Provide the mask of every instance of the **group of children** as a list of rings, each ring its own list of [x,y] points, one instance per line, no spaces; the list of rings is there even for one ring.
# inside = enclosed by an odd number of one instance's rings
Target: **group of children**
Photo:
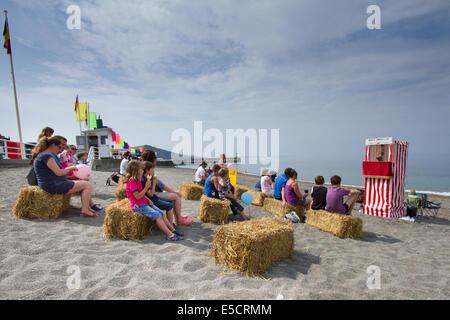
[[[154,175],[154,168],[153,163],[146,161],[141,161],[133,160],[128,163],[125,176],[126,190],[127,197],[130,202],[130,208],[134,211],[142,214],[155,221],[157,226],[165,233],[166,239],[174,241],[179,241],[184,239],[184,234],[173,222],[174,217],[173,212],[173,206],[172,201],[167,201],[158,197],[155,193],[156,191],[157,179]],[[167,218],[164,214],[163,209],[167,212]]]
[[[309,192],[307,189],[303,194],[299,189],[297,180],[298,174],[293,168],[287,168],[284,173],[275,179],[273,193],[275,198],[282,201],[283,207],[288,203],[295,205],[302,205],[308,209],[319,210],[325,210],[329,212],[343,214],[350,214],[352,211],[360,192],[359,190],[352,190],[341,188],[341,178],[337,175],[333,175],[330,179],[331,187],[327,188],[324,185],[325,181],[323,176],[319,176],[315,177],[315,184],[312,189],[311,195],[311,199],[307,199]],[[343,201],[345,196],[347,196],[347,200]]]
[[[255,190],[273,195],[276,199],[281,200],[284,207],[288,203],[294,205],[302,205],[308,209],[319,210],[326,210],[335,213],[344,213],[349,214],[352,210],[360,192],[361,191],[341,188],[341,178],[335,174],[330,180],[332,186],[328,188],[324,187],[325,180],[323,176],[317,176],[315,179],[315,186],[313,186],[311,194],[311,199],[307,199],[309,194],[308,189],[303,193],[300,191],[298,183],[298,174],[295,169],[289,168],[285,169],[284,174],[277,177],[276,172],[263,168],[261,171],[261,178],[255,186]],[[344,196],[348,196],[348,200],[344,202]]]
[[[156,153],[150,150],[147,150],[141,155],[140,160],[130,160],[131,158],[127,157],[124,180],[126,184],[126,191],[127,197],[130,202],[130,208],[134,211],[143,214],[156,222],[156,225],[165,233],[168,240],[179,241],[184,239],[184,233],[178,228],[181,226],[187,226],[192,224],[193,220],[184,215],[181,215],[181,194],[173,190],[156,177],[154,170],[157,160]],[[165,216],[163,211],[167,211]]]

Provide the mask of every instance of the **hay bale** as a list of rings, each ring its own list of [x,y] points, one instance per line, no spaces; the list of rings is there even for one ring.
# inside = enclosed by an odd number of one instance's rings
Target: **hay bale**
[[[61,214],[69,208],[70,204],[71,195],[67,194],[63,195],[53,195],[43,190],[37,186],[27,186],[29,187],[22,188],[18,196],[18,198],[11,213],[18,218],[25,219],[56,219],[60,218]]]
[[[360,238],[362,235],[362,231],[363,223],[361,218],[353,217],[348,215],[342,214],[331,213],[324,210],[308,210],[306,217],[306,224],[314,227],[318,229],[323,231],[328,232],[340,238]]]
[[[116,197],[116,201],[118,202],[122,200],[127,198],[126,189],[126,185],[124,182],[124,178],[126,177],[121,176],[119,179],[117,189],[115,193]]]
[[[118,187],[115,194],[116,196],[116,201],[118,202],[122,200],[127,199],[126,188],[126,186],[124,185],[120,186],[118,186]]]
[[[187,200],[194,200],[198,201],[204,193],[204,187],[198,184],[191,182],[182,182],[180,185],[179,191],[184,199]]]
[[[216,263],[219,263],[232,270],[244,272],[249,275],[256,275],[262,272],[265,272],[268,267],[275,262],[290,257],[294,249],[294,238],[293,227],[291,223],[283,221],[277,218],[263,218],[248,221],[233,223],[217,227],[215,230],[215,235],[212,244],[211,255],[214,259]]]
[[[235,185],[234,186],[234,194],[236,198],[240,200],[242,194],[251,190],[249,187],[242,185],[237,184]]]
[[[123,240],[143,240],[147,235],[152,233],[156,226],[156,223],[144,215],[139,213],[137,213],[130,209],[130,203],[128,199],[124,199],[111,205],[106,208],[106,213],[103,226],[103,234],[106,239],[117,238]]]
[[[270,194],[256,191],[254,190],[250,190],[248,191],[252,196],[252,204],[258,206],[262,207],[264,203],[264,199],[267,198],[274,198],[274,196]]]
[[[200,205],[198,218],[203,222],[210,223],[220,224],[224,224],[228,222],[228,218],[230,210],[230,201],[226,200],[221,200],[213,198],[207,197],[206,195],[202,195],[200,201]]]
[[[264,200],[263,209],[268,212],[274,214],[278,216],[283,217],[288,213],[292,211],[296,212],[297,216],[298,215],[302,222],[304,222],[305,216],[305,207],[303,206],[295,206],[291,204],[287,203],[286,204],[284,208],[282,205],[282,201],[274,198],[266,197]]]

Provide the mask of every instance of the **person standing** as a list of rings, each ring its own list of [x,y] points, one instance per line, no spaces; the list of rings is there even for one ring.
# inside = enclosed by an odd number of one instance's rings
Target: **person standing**
[[[123,158],[120,164],[120,169],[119,173],[124,176],[126,173],[126,168],[130,160],[131,154],[129,151],[126,151],[122,153],[122,158]]]

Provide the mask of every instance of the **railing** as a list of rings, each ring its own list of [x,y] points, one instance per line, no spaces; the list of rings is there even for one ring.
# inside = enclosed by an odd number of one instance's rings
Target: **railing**
[[[33,150],[36,144],[27,143],[23,143],[4,139],[0,139],[0,159],[31,159],[32,150]]]
[[[95,159],[99,159],[99,154],[98,147],[91,146],[88,153],[88,157],[87,161],[90,167],[92,168],[93,160]]]

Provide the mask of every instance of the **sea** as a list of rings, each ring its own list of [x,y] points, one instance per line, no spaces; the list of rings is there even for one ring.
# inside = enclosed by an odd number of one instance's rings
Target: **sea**
[[[362,165],[363,159],[354,158],[342,159],[337,158],[333,159],[327,159],[323,158],[311,159],[301,158],[293,156],[280,156],[280,161],[278,174],[283,173],[285,168],[291,167],[298,171],[298,181],[314,182],[314,177],[320,175],[324,177],[327,184],[331,176],[337,174],[342,178],[342,185],[359,188],[363,188],[364,184],[364,180],[362,176]],[[450,173],[448,161],[432,161],[424,159],[418,160],[408,160],[406,175],[406,193],[413,189],[420,193],[424,193],[442,196],[450,197]],[[270,166],[265,166],[258,164],[249,164],[248,159],[237,164],[233,164],[233,168],[238,170],[238,172],[252,175],[259,176],[261,168]],[[196,168],[198,165],[186,165],[183,167]],[[212,168],[212,163],[207,165]]]

